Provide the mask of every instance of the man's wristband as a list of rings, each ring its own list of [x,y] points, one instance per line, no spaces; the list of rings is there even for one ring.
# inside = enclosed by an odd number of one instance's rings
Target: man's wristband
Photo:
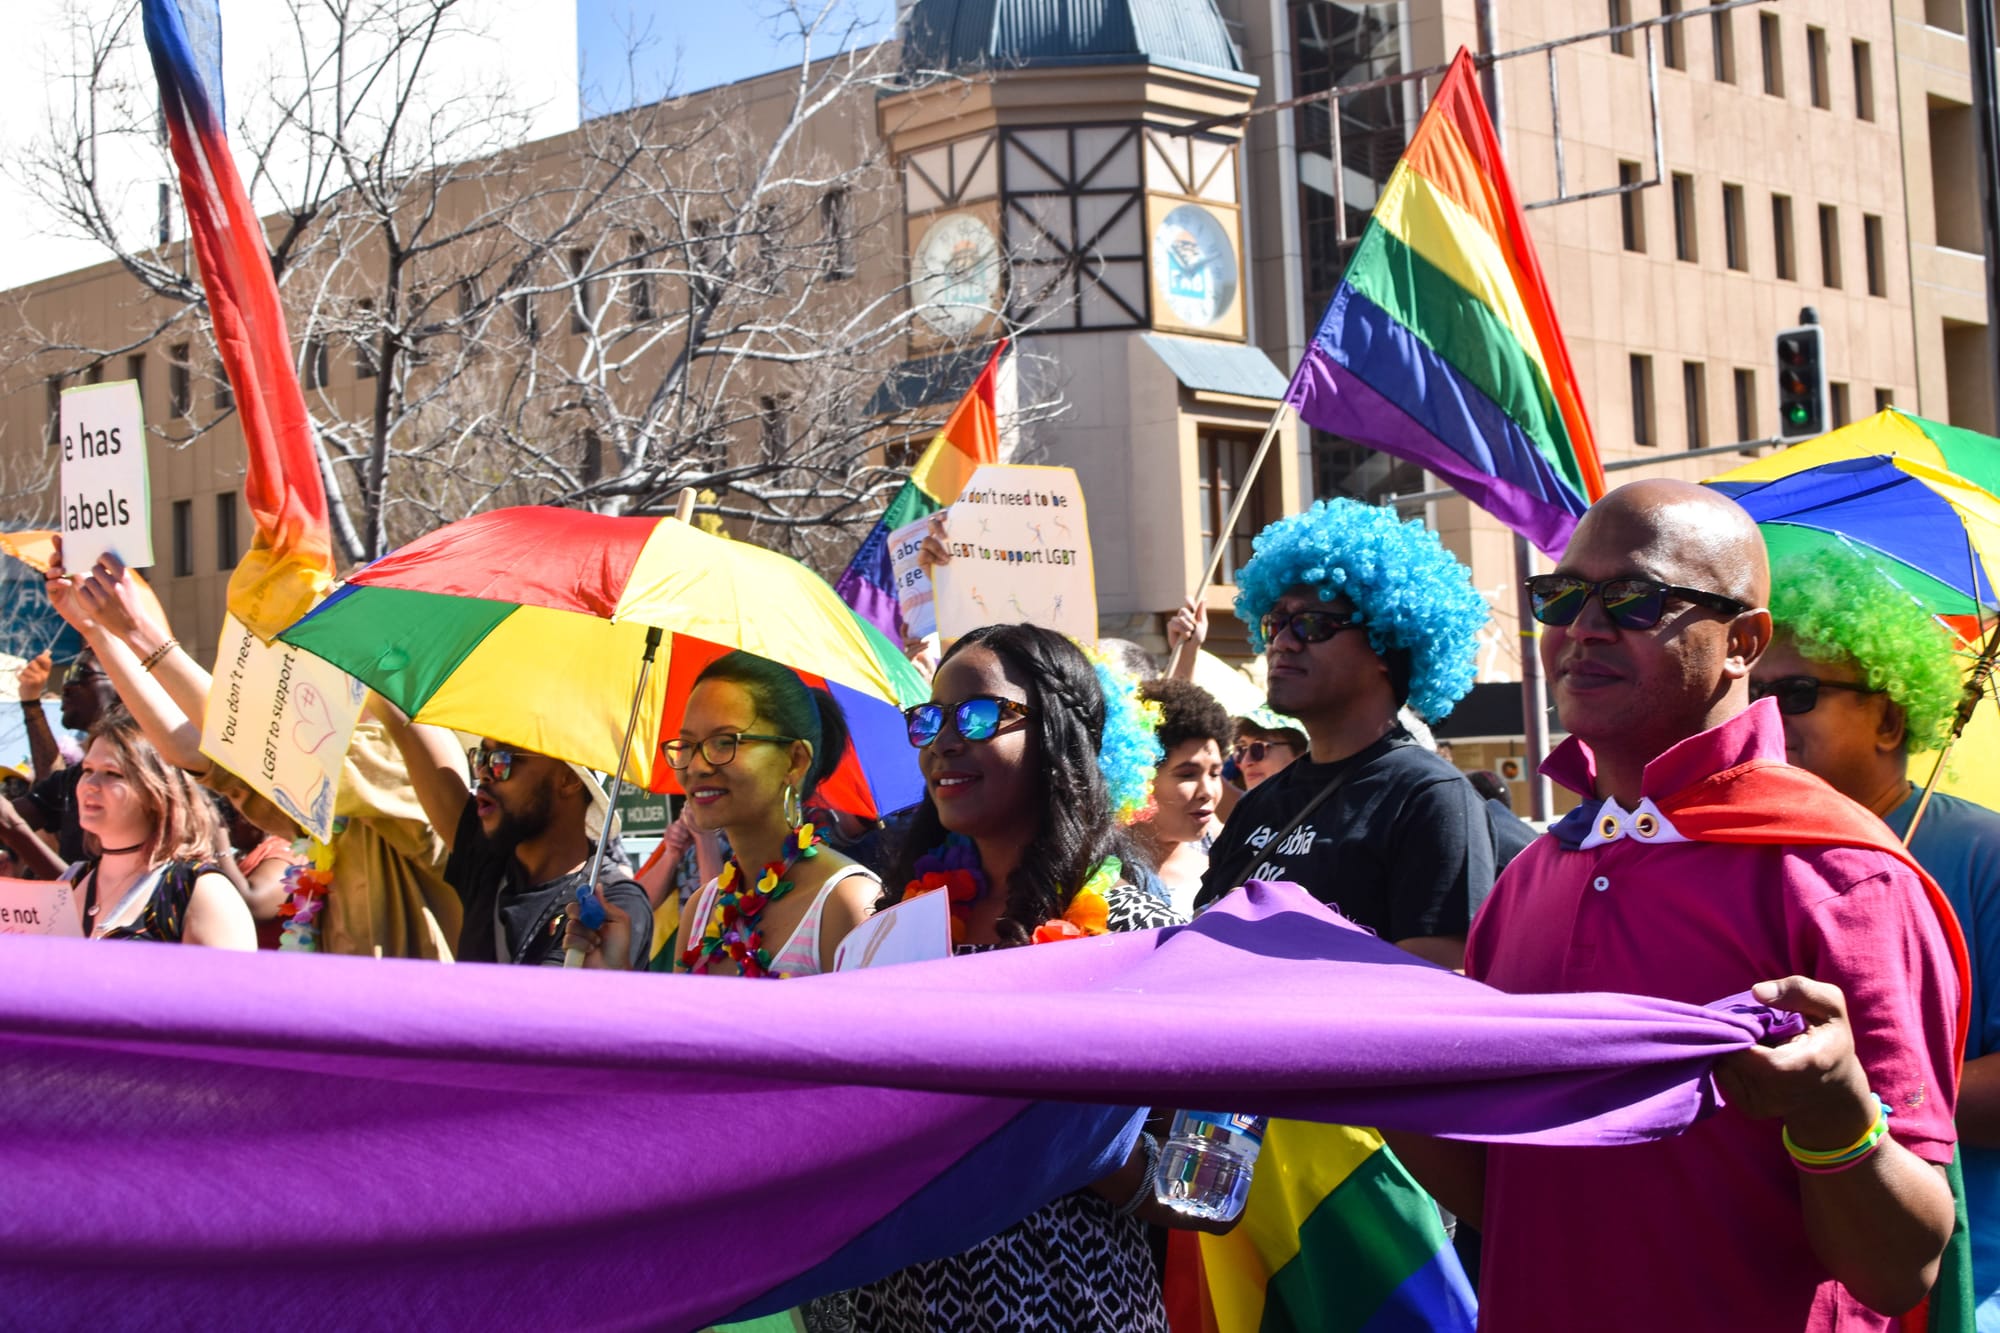
[[[34,699],[23,699],[19,701],[25,713],[32,717],[41,717],[46,721],[46,716],[41,706],[41,701],[38,697]]]

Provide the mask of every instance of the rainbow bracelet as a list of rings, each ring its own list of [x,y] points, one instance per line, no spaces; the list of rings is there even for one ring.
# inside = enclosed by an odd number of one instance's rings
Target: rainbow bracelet
[[[1842,1149],[1830,1151],[1816,1151],[1800,1148],[1792,1138],[1788,1128],[1781,1131],[1782,1140],[1797,1169],[1808,1174],[1832,1174],[1851,1169],[1874,1152],[1888,1133],[1888,1118],[1892,1110],[1879,1095],[1871,1091],[1878,1108],[1877,1115],[1867,1130],[1853,1143]]]

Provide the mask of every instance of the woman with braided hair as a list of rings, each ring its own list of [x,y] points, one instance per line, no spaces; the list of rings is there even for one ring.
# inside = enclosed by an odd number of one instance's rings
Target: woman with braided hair
[[[1115,812],[1141,806],[1160,752],[1129,679],[1095,669],[1079,647],[1055,632],[1027,624],[976,629],[950,646],[933,679],[932,702],[907,710],[910,741],[919,748],[926,787],[881,906],[940,888],[949,894],[955,947],[961,953],[1060,941],[1086,935],[1175,924],[1181,919],[1155,898],[1133,887],[1125,871],[1134,854]],[[1061,1198],[965,1253],[912,1266],[854,1293],[856,1329],[866,1333],[990,1330],[1018,1333],[1166,1333],[1165,1313],[1144,1223],[1180,1220],[1154,1203],[1151,1184],[1158,1143],[1144,1135],[1123,1167],[1085,1189]],[[1106,682],[1116,695],[1107,710]]]

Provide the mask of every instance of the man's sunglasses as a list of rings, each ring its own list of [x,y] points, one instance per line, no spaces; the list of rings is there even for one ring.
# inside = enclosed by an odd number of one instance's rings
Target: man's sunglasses
[[[1293,747],[1284,742],[1249,741],[1236,744],[1231,750],[1232,757],[1240,764],[1244,762],[1261,763],[1279,747],[1294,751]]]
[[[973,696],[950,707],[949,716],[959,735],[966,741],[987,741],[993,739],[1008,720],[1030,716],[1032,709],[1018,701],[991,696]],[[918,705],[904,710],[908,739],[912,746],[922,748],[932,744],[941,733],[947,714],[947,706],[932,702]]]
[[[479,747],[468,752],[472,777],[476,781],[484,778],[504,782],[510,777],[516,758],[516,753],[506,749]]]
[[[1548,574],[1525,579],[1534,619],[1543,624],[1560,627],[1572,625],[1593,595],[1599,598],[1607,614],[1620,629],[1643,630],[1655,626],[1662,617],[1668,597],[1733,616],[1750,609],[1746,603],[1720,594],[1636,577],[1615,578],[1595,582],[1571,576]]]
[[[1259,628],[1264,644],[1269,645],[1288,629],[1303,645],[1325,642],[1343,630],[1361,627],[1362,622],[1354,614],[1324,610],[1303,610],[1294,612],[1269,612],[1260,618]]]
[[[1752,701],[1768,697],[1775,698],[1780,714],[1801,715],[1815,710],[1821,689],[1843,690],[1861,694],[1879,694],[1883,691],[1855,683],[1826,680],[1801,675],[1790,676],[1762,682],[1752,681],[1748,690]]]

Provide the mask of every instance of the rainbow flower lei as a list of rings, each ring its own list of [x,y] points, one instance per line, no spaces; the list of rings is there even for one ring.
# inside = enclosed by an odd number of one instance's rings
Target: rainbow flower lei
[[[334,855],[332,846],[308,837],[294,841],[293,852],[305,859],[287,868],[283,881],[288,895],[282,914],[282,923],[279,950],[319,952],[318,917],[331,884]],[[336,833],[345,825],[343,817],[336,821]]]
[[[1031,940],[1035,945],[1108,934],[1108,890],[1117,883],[1122,870],[1121,858],[1110,856],[1101,861],[1074,896],[1062,915],[1037,927]]]
[[[719,954],[726,954],[746,978],[774,977],[771,954],[765,949],[760,917],[770,904],[790,894],[794,886],[789,874],[797,861],[817,856],[820,837],[812,822],[802,823],[787,841],[782,858],[767,864],[754,887],[740,891],[736,886],[744,877],[733,854],[718,879],[715,905],[701,939],[682,953],[682,966],[689,971]]]

